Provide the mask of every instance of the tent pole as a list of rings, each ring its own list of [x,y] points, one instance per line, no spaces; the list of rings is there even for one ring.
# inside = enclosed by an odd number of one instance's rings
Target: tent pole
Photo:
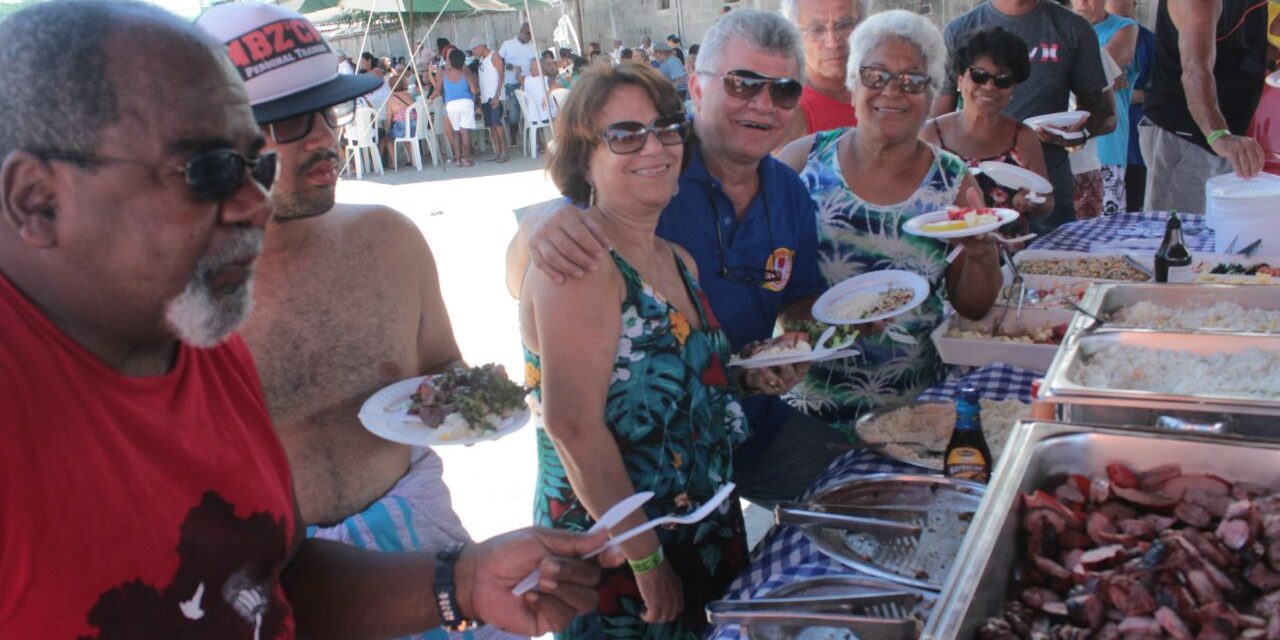
[[[411,43],[416,41],[414,28],[415,26],[414,19],[413,0],[408,0],[408,19],[409,23],[408,28],[407,43],[406,43],[409,48],[408,54],[413,57],[414,53]]]

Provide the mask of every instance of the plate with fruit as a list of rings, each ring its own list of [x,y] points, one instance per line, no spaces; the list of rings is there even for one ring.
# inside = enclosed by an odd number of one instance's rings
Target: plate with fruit
[[[380,437],[399,443],[418,446],[469,445],[502,437],[517,430],[529,421],[531,413],[525,399],[526,389],[509,380],[502,365],[489,364],[475,367],[459,367],[443,373],[406,379],[387,386],[370,397],[362,406],[358,417],[367,430]]]
[[[945,210],[920,215],[910,219],[903,226],[903,230],[914,235],[937,239],[951,239],[969,237],[993,232],[1002,226],[1017,219],[1020,214],[1015,210],[1003,208],[976,208],[951,206]]]

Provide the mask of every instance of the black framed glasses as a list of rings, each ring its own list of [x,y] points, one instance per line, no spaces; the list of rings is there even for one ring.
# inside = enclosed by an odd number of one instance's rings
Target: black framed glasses
[[[184,176],[188,188],[197,199],[209,202],[220,202],[229,198],[239,191],[247,174],[266,190],[270,190],[276,176],[276,153],[267,153],[251,159],[231,148],[221,148],[197,154],[188,159],[182,167],[169,167]],[[47,161],[60,161],[87,167],[112,163],[137,165],[153,169],[165,168],[163,164],[151,161],[54,150],[30,150],[34,154]]]
[[[970,80],[977,85],[985,85],[989,82],[994,81],[994,86],[1000,89],[1007,89],[1013,87],[1015,83],[1014,77],[1010,74],[993,74],[985,70],[975,67],[969,67],[968,72]]]
[[[719,264],[718,274],[723,278],[731,282],[756,286],[782,281],[783,275],[779,270],[741,265],[727,265],[722,235],[722,229],[723,223],[719,217],[714,191],[710,195],[710,207],[713,214]],[[771,217],[766,197],[762,200],[765,210],[765,222],[769,240],[770,251],[777,248],[772,232]]]
[[[686,143],[689,125],[684,113],[674,115],[659,117],[648,125],[633,121],[626,121],[614,123],[607,126],[601,136],[612,153],[623,155],[638,153],[643,149],[651,133],[661,145],[668,146],[676,146]]]
[[[349,124],[353,119],[356,107],[355,102],[345,102],[327,108],[309,112],[266,124],[264,128],[272,140],[278,144],[286,144],[306,138],[313,129],[316,114],[320,116],[331,130],[335,131],[340,127]]]
[[[897,72],[892,72],[884,68],[871,66],[863,66],[859,68],[860,83],[868,89],[877,90],[883,89],[891,82],[896,82],[900,90],[909,94],[921,94],[932,84],[932,80],[928,73],[911,71]]]
[[[836,39],[841,40],[846,39],[859,24],[859,20],[854,18],[843,18],[831,24],[814,23],[807,27],[800,29],[801,33],[812,40],[819,41],[824,40],[828,34],[834,35]]]
[[[748,70],[732,70],[720,76],[726,93],[733,98],[746,101],[751,100],[768,86],[771,99],[775,106],[782,109],[792,109],[796,107],[802,95],[803,87],[800,82],[792,78],[767,76]],[[707,71],[698,71],[699,74],[714,76],[714,73]]]

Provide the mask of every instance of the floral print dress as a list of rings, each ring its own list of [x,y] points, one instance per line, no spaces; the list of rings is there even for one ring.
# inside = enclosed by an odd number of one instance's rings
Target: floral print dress
[[[703,293],[677,256],[677,266],[704,328],[694,330],[682,314],[650,286],[616,251],[610,253],[626,284],[620,336],[603,417],[618,447],[627,473],[636,490],[656,493],[644,507],[647,519],[694,510],[732,478],[732,448],[747,438],[745,419],[738,403],[728,387],[725,369],[731,351]],[[600,602],[596,612],[577,618],[559,638],[698,638],[706,625],[704,605],[720,596],[746,565],[747,553],[742,514],[735,494],[708,518],[696,524],[658,529],[658,535],[668,562],[682,582],[686,606],[681,617],[670,623],[650,625],[640,620],[644,605],[629,566],[606,570],[599,588]],[[535,505],[536,525],[585,532],[595,522],[576,495],[553,443],[544,429],[537,429],[539,467]],[[540,358],[525,348],[526,382],[541,401]]]
[[[848,128],[819,132],[800,175],[817,207],[819,268],[828,287],[854,276],[874,271],[895,269],[916,272],[932,282],[941,282],[948,245],[942,241],[910,235],[901,230],[911,217],[943,209],[954,203],[966,172],[965,162],[953,154],[934,148],[934,163],[909,199],[893,205],[878,205],[864,201],[850,189],[842,174],[837,153],[838,143]],[[861,352],[857,357],[812,364],[805,380],[787,397],[797,407],[852,434],[852,424],[862,413],[887,404],[914,399],[921,391],[937,382],[942,366],[929,334],[942,320],[945,302],[936,291],[923,305],[891,320],[885,332],[859,338],[854,347]]]

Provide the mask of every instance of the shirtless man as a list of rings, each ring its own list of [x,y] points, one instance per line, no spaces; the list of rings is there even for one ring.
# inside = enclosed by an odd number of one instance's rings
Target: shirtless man
[[[335,204],[335,187],[339,171],[336,127],[356,96],[368,91],[371,76],[340,76],[346,84],[325,92],[315,89],[332,75],[296,63],[282,68],[299,91],[280,97],[280,79],[261,76],[247,80],[246,87],[269,152],[278,154],[279,172],[270,194],[276,212],[267,226],[255,281],[254,311],[241,330],[258,365],[270,414],[291,464],[300,510],[309,535],[388,552],[438,548],[470,539],[451,506],[440,459],[430,449],[409,447],[382,439],[366,431],[356,418],[362,403],[377,390],[400,379],[447,370],[462,362],[441,294],[433,254],[413,222],[399,212],[380,206]],[[239,11],[293,14],[274,5],[234,5]],[[234,50],[235,29],[214,32]]]

